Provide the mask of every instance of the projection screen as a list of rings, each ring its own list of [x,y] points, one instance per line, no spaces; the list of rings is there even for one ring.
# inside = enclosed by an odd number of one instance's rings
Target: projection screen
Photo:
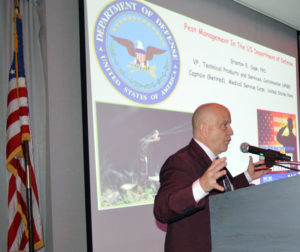
[[[156,222],[152,214],[153,200],[159,185],[159,171],[166,158],[187,144],[192,136],[191,115],[201,103],[216,102],[224,105],[230,109],[234,134],[227,152],[222,154],[228,158],[228,168],[234,176],[245,170],[250,156],[240,152],[241,143],[246,142],[251,145],[280,151],[291,156],[293,161],[298,161],[298,76],[296,32],[291,29],[229,1],[224,1],[222,5],[216,1],[163,1],[160,5],[146,1],[105,1],[85,0],[84,4],[86,80],[86,104],[87,120],[89,192],[90,204],[90,227],[93,251],[163,251],[163,243],[166,225]],[[272,173],[253,183],[258,184],[298,174],[279,168],[274,168]],[[287,43],[286,47],[282,46],[282,42]],[[245,34],[245,30],[249,30],[249,34]]]

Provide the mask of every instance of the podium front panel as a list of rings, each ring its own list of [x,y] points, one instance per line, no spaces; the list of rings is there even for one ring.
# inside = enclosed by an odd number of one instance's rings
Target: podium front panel
[[[300,176],[293,177],[264,184],[245,188],[210,197],[210,208],[212,247],[212,252],[245,252],[243,251],[256,252],[287,251],[300,251]]]

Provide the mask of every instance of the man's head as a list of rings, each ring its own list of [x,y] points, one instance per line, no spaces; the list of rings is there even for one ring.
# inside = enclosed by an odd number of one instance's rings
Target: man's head
[[[216,156],[223,152],[226,151],[230,142],[233,131],[231,127],[231,118],[229,110],[225,107],[219,104],[213,103],[209,103],[200,106],[196,109],[193,115],[192,121],[193,131],[193,136],[207,146],[213,151]]]

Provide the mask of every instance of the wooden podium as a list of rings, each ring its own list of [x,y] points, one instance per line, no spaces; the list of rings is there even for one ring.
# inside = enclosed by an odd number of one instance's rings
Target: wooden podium
[[[300,252],[300,175],[260,185],[241,189],[210,197],[210,214],[211,222],[212,252],[250,252],[295,251]]]

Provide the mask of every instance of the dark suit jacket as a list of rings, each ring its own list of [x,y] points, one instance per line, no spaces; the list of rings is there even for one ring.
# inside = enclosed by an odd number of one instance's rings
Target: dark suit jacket
[[[203,175],[207,168],[211,165],[212,161],[198,144],[192,139],[188,145],[167,159],[160,172],[160,188],[155,198],[154,209],[154,214],[157,220],[163,223],[168,223],[168,225],[165,242],[165,252],[207,252],[211,251],[210,221],[209,211],[209,203],[208,196],[221,192],[214,190],[207,196],[196,203],[193,196],[192,189],[193,182]],[[233,178],[233,184],[235,189],[250,185],[243,173]]]

